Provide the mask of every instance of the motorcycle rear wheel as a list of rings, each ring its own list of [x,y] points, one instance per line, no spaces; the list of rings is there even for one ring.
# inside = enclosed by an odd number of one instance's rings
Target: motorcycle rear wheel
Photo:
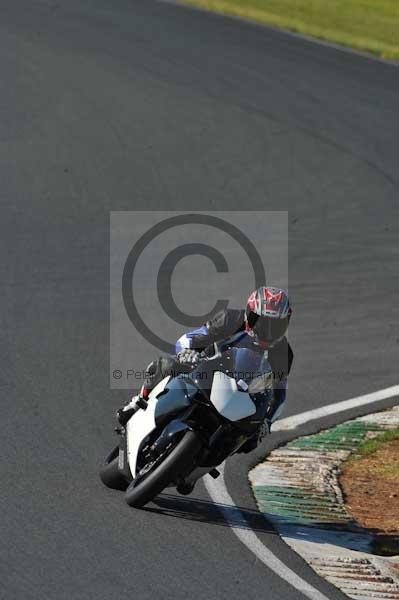
[[[156,469],[148,474],[141,480],[133,480],[127,489],[125,497],[127,505],[138,508],[142,507],[162,492],[167,485],[172,482],[175,477],[183,472],[190,467],[192,460],[198,453],[202,446],[202,442],[199,433],[190,430],[186,432],[182,438]]]

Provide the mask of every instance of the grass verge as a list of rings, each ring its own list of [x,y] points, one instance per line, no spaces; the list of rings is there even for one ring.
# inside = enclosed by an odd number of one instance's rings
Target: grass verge
[[[399,0],[181,0],[185,3],[222,14],[235,16],[270,25],[374,54],[384,59],[399,60]]]
[[[378,451],[383,445],[387,443],[395,440],[399,440],[399,427],[398,429],[389,430],[375,438],[363,442],[349,458],[348,462],[355,460],[357,460],[370,455]],[[398,466],[398,476],[399,474],[399,464]]]
[[[390,552],[396,555],[399,551],[399,428],[387,432],[363,443],[349,459],[341,467],[340,482],[345,500],[346,508],[360,525],[376,533],[376,548],[380,543],[382,538],[377,542],[381,535],[389,536],[383,539],[383,547],[376,553]]]

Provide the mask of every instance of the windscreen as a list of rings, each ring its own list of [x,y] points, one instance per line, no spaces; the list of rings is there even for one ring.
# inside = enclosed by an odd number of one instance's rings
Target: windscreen
[[[188,376],[188,381],[192,381],[198,387],[208,395],[212,387],[213,378],[215,373],[221,372],[233,378],[237,381],[243,381],[249,386],[257,386],[252,388],[254,393],[261,391],[268,386],[271,378],[271,370],[266,355],[262,352],[257,352],[247,348],[227,345],[221,349],[221,353],[217,353],[214,357],[201,362]]]
[[[270,367],[264,352],[255,352],[246,348],[239,348],[235,347],[230,349],[233,367],[233,371],[232,375],[237,381],[242,380],[246,382],[249,385],[251,381],[264,374],[270,372]]]

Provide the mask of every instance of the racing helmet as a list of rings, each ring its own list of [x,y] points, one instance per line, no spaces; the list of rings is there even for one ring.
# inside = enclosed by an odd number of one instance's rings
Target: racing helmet
[[[246,330],[248,334],[254,336],[261,346],[265,348],[270,348],[283,338],[287,330],[292,312],[292,310],[287,292],[281,288],[261,286],[250,294],[248,299],[245,311],[245,316]]]

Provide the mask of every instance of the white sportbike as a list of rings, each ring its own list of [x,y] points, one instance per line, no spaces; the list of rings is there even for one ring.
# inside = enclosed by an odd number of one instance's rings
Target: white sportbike
[[[180,494],[190,494],[196,481],[207,473],[214,477],[220,475],[216,467],[237,451],[250,439],[266,434],[265,419],[267,408],[273,397],[273,375],[266,353],[226,343],[216,348],[213,357],[206,357],[189,373],[163,379],[152,391],[147,402],[132,415],[125,428],[119,430],[119,443],[109,455],[100,470],[100,478],[107,487],[125,491],[126,502],[132,507],[142,507],[167,487],[175,487]]]

